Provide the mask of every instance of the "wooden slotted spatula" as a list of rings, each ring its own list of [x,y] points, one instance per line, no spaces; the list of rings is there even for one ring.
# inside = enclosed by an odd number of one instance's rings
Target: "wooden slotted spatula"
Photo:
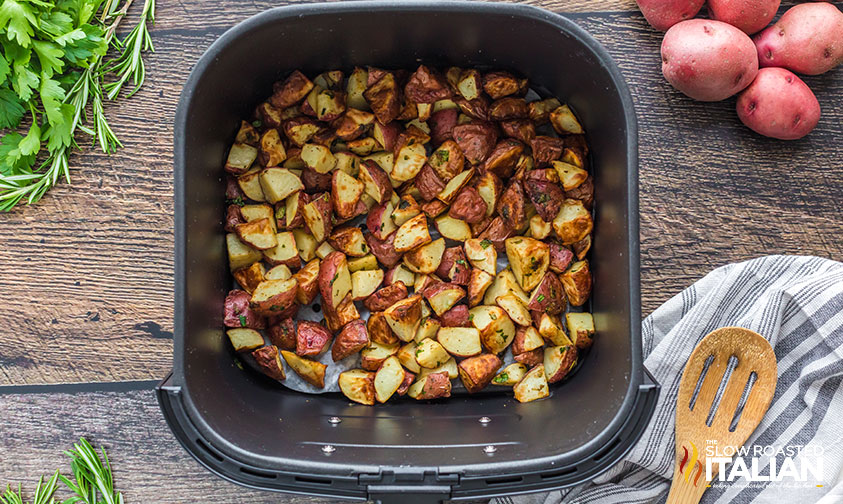
[[[742,446],[761,421],[767,410],[774,394],[777,381],[777,361],[773,350],[768,341],[753,331],[736,327],[728,327],[713,331],[700,342],[691,355],[683,373],[678,394],[676,418],[676,460],[672,484],[666,504],[697,504],[710,483],[706,475],[707,447],[717,446],[717,457],[723,457]],[[712,416],[710,413],[718,391],[725,386],[720,401]],[[724,375],[730,367],[734,367],[726,383],[721,385]],[[720,467],[713,463],[712,476],[717,477]],[[734,421],[740,405],[738,420]],[[748,393],[744,392],[751,381]]]

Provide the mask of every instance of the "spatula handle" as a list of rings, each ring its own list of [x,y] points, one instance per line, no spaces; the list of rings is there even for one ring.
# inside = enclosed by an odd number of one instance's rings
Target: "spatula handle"
[[[684,475],[680,473],[678,463],[675,468],[674,474],[669,494],[667,499],[666,504],[698,504],[703,494],[707,488],[708,483],[705,479],[705,474],[701,474],[701,478],[689,478],[689,482],[685,480]]]

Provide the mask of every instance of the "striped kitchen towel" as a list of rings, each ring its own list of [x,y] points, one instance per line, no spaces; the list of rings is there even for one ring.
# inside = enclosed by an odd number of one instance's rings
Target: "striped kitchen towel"
[[[758,447],[759,457],[738,455],[726,469],[727,478],[740,457],[750,470],[755,457],[759,475],[769,476],[771,467],[795,466],[799,478],[785,473],[780,482],[771,483],[738,474],[732,482],[713,482],[700,501],[707,504],[761,504],[843,503],[843,483],[840,476],[843,465],[843,279],[843,263],[812,257],[770,256],[718,268],[663,305],[643,321],[643,348],[646,366],[662,386],[654,416],[641,439],[623,461],[592,482],[569,490],[496,499],[495,504],[603,504],[664,503],[673,471],[675,407],[680,379],[685,363],[698,342],[712,330],[727,326],[740,326],[754,330],[772,342],[778,362],[778,384],[772,404],[765,417],[745,446]],[[808,477],[800,482],[803,464]]]

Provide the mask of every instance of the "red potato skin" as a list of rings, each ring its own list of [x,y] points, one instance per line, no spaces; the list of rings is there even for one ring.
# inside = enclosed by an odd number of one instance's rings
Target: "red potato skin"
[[[810,88],[798,77],[788,70],[781,68],[762,68],[755,80],[738,98],[736,107],[739,118],[749,128],[762,135],[782,140],[795,140],[803,137],[812,131],[819,121],[821,114],[820,105]]]
[[[445,141],[453,138],[453,128],[457,125],[458,115],[457,109],[444,109],[433,113],[428,121],[428,125],[431,129],[431,139],[434,145],[438,145]]]
[[[528,195],[540,217],[546,222],[551,222],[559,212],[563,201],[565,197],[564,192],[557,184],[544,180],[530,180],[524,184]]]
[[[417,399],[420,400],[427,400],[439,398],[445,398],[450,397],[451,391],[451,382],[448,373],[444,371],[443,372],[435,373],[428,375],[421,393]]]
[[[320,263],[320,269],[317,282],[319,287],[319,291],[323,299],[326,308],[331,305],[332,293],[332,281],[341,263],[348,260],[343,252],[335,251],[328,254]]]
[[[452,290],[455,291],[459,291],[461,295],[456,302],[458,302],[465,297],[465,290],[458,284],[447,282],[434,282],[424,289],[422,293],[425,298],[428,302],[438,294],[444,291]]]
[[[567,304],[567,299],[564,288],[556,275],[552,272],[546,272],[542,280],[537,288],[537,295],[535,299],[531,299],[527,307],[531,311],[545,312],[549,314],[557,314],[563,312]],[[544,296],[541,301],[537,300],[539,295]]]
[[[231,233],[235,232],[235,230],[237,225],[246,222],[242,215],[240,205],[232,204],[227,207],[226,211],[225,224],[224,230]]]
[[[408,99],[415,103],[430,103],[451,97],[453,93],[444,77],[436,72],[432,71],[424,65],[420,65],[414,73],[410,76],[404,89],[405,95]]]
[[[576,199],[582,201],[584,207],[590,210],[592,209],[594,197],[594,188],[593,179],[590,175],[580,186],[569,191],[565,191],[565,198]]]
[[[501,122],[501,128],[505,136],[518,140],[529,146],[536,136],[535,124],[530,119],[515,119]]]
[[[665,31],[674,25],[682,21],[693,18],[701,9],[706,0],[637,0],[637,3],[645,18],[652,27],[661,31]]]
[[[540,347],[531,351],[518,354],[513,356],[515,361],[526,365],[531,368],[543,362],[544,354],[544,347]]]
[[[378,186],[381,199],[381,204],[389,200],[392,194],[393,190],[388,174],[376,163],[370,160],[365,160],[362,164],[361,168],[365,168],[367,172],[375,181]]]
[[[395,393],[399,396],[404,396],[407,392],[409,388],[415,380],[415,374],[409,371],[404,370],[405,376],[404,374],[404,379],[399,387]]]
[[[564,246],[554,243],[548,243],[550,260],[549,267],[551,270],[557,273],[561,273],[566,270],[573,260],[573,252]]]
[[[386,205],[390,202],[386,199],[383,203],[373,206],[371,210],[369,210],[366,221],[366,226],[370,233],[378,240],[383,240],[388,237],[383,234],[381,226],[383,219],[392,217],[383,215],[386,210]]]
[[[308,192],[320,192],[331,191],[333,178],[332,173],[321,174],[306,166],[302,171],[301,178],[303,185]]]
[[[394,247],[394,240],[397,232],[393,232],[383,240],[380,240],[370,233],[365,236],[366,241],[370,249],[380,263],[387,268],[391,268],[398,264],[401,260],[402,254],[396,251]]]
[[[273,345],[284,350],[295,350],[297,346],[297,331],[295,322],[293,318],[284,318],[270,326],[267,331],[267,336]]]
[[[759,61],[761,67],[783,67],[802,74],[815,75],[825,73],[843,62],[843,13],[834,4],[823,2],[797,4],[783,14],[777,22],[754,37]]]
[[[713,19],[724,22],[736,27],[748,34],[753,34],[765,28],[775,16],[782,0],[707,0],[709,16]]]
[[[476,238],[490,240],[497,251],[502,253],[505,249],[505,239],[511,236],[514,232],[512,228],[499,216],[494,218],[488,226]]]
[[[277,366],[278,348],[274,346],[265,346],[253,351],[252,355],[262,372],[266,375],[276,380],[284,380],[285,376],[282,374],[282,370],[279,370]]]
[[[466,258],[463,248],[460,246],[446,248],[438,268],[435,273],[438,277],[447,279],[455,284],[467,286],[469,282],[471,269]]]
[[[407,297],[408,293],[406,286],[401,280],[392,284],[377,290],[366,299],[363,304],[370,312],[377,312],[385,310],[396,302]]]
[[[332,356],[332,360],[336,362],[360,351],[369,344],[369,337],[366,324],[363,320],[359,319],[345,325],[335,339],[331,349]]]
[[[385,124],[377,123],[375,127],[380,129],[382,132],[384,146],[382,146],[384,151],[392,151],[396,140],[402,130],[400,123],[396,121]]]
[[[439,317],[441,327],[471,327],[472,325],[469,319],[469,308],[465,305],[455,305]]]
[[[670,28],[665,35],[661,48],[663,75],[672,86],[691,98],[701,101],[718,101],[723,100],[739,92],[748,86],[758,73],[758,59],[755,46],[750,38],[742,31],[726,23],[714,20],[700,19],[692,19],[677,24]]]
[[[563,139],[541,135],[535,137],[531,143],[531,147],[533,154],[534,162],[537,168],[550,164],[553,160],[559,160],[564,150],[565,145]]]
[[[298,324],[296,335],[296,346],[295,353],[300,356],[315,356],[321,354],[326,348],[332,337],[331,333],[323,326],[317,323],[304,320],[300,320]]]
[[[460,191],[452,203],[448,213],[449,216],[455,219],[463,220],[471,225],[481,221],[485,216],[487,206],[485,201],[474,187],[467,186]]]
[[[426,162],[415,178],[415,184],[423,200],[430,201],[434,199],[445,188],[446,184],[437,174],[436,171],[428,164]]]
[[[236,200],[241,200],[245,201],[246,197],[240,188],[236,178],[232,176],[227,174],[226,177],[226,187],[225,194],[226,200],[232,203]]]
[[[498,136],[497,130],[493,124],[482,122],[477,122],[456,126],[453,130],[453,135],[454,139],[459,146],[467,160],[472,164],[478,164],[483,162],[489,156],[496,144]]]
[[[248,292],[237,289],[229,292],[224,302],[224,323],[225,327],[238,328],[242,327],[254,329],[264,329],[266,325],[265,319],[250,307],[251,296]]]

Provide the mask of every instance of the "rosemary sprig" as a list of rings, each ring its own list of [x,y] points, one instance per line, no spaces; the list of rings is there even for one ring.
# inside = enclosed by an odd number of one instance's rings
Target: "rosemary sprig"
[[[54,495],[57,489],[57,484],[59,476],[59,472],[57,470],[44,486],[44,475],[40,478],[33,497],[32,504],[52,504],[55,502]],[[19,485],[16,493],[11,487],[7,486],[6,491],[0,497],[0,504],[23,504],[25,503],[20,485]]]

